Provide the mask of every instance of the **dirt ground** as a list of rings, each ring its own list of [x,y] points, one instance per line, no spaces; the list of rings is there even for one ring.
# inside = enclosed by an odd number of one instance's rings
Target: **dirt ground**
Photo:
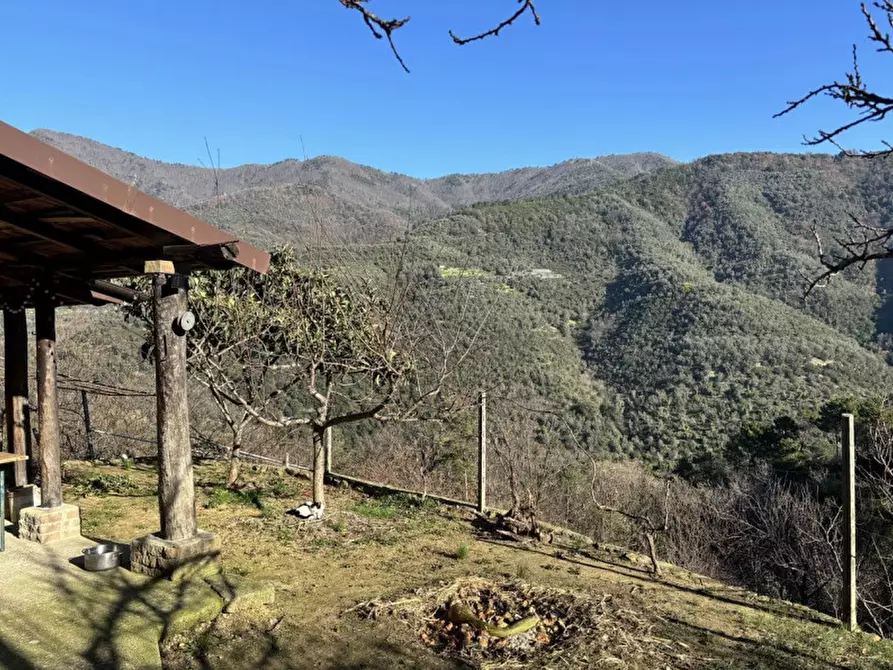
[[[222,468],[215,464],[197,466],[199,527],[219,534],[223,567],[229,574],[273,585],[276,604],[238,613],[222,614],[211,623],[162,641],[162,657],[167,668],[469,668],[469,660],[442,654],[423,642],[416,622],[400,615],[360,616],[358,604],[386,604],[469,577],[571,591],[606,606],[602,623],[579,633],[579,641],[550,659],[531,659],[522,667],[709,668],[893,668],[893,644],[863,633],[848,634],[834,620],[802,607],[764,598],[667,566],[660,580],[652,579],[642,558],[622,551],[592,548],[580,542],[522,543],[495,539],[476,513],[401,496],[373,498],[345,488],[329,489],[325,521],[307,524],[284,514],[311,495],[308,480],[279,471],[248,467],[244,488],[237,496],[222,490]],[[126,468],[66,464],[66,498],[82,507],[84,534],[92,538],[123,542],[158,529],[154,468],[150,463]],[[496,663],[489,667],[520,667]]]

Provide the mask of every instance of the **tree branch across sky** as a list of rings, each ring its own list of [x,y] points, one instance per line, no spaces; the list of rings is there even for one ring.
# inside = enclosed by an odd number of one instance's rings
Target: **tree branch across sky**
[[[408,73],[410,72],[398,50],[393,38],[393,33],[404,26],[410,21],[411,17],[384,19],[369,9],[369,0],[338,0],[345,8],[356,11],[361,15],[364,22],[376,39],[386,39],[395,57],[403,69]],[[498,36],[501,30],[511,25],[527,12],[531,15],[536,25],[540,25],[541,21],[533,0],[517,0],[520,7],[509,17],[494,27],[468,37],[459,37],[451,30],[447,31],[449,35],[456,44],[463,45],[492,36]]]

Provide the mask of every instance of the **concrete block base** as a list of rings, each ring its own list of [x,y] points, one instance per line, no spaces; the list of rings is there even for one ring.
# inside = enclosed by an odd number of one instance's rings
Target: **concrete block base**
[[[80,525],[80,510],[76,505],[64,504],[56,508],[33,507],[27,507],[20,510],[18,519],[19,529],[19,538],[26,540],[46,544],[68,539],[79,537],[81,532]]]
[[[131,570],[146,575],[171,579],[177,581],[204,574],[217,569],[217,559],[219,555],[219,546],[216,536],[212,533],[199,530],[192,538],[176,541],[166,540],[154,534],[138,538],[131,543]]]
[[[6,506],[5,506],[7,518],[12,524],[17,524],[19,520],[19,514],[22,509],[28,507],[39,507],[41,503],[41,492],[39,486],[30,484],[23,487],[7,490],[6,495]]]

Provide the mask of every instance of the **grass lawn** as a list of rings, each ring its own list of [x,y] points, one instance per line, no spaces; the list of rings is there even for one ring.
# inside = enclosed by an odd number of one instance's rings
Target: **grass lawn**
[[[573,595],[591,605],[589,618],[572,643],[547,658],[532,652],[522,667],[720,668],[893,668],[893,644],[865,634],[847,634],[834,620],[799,606],[762,597],[668,566],[659,582],[648,574],[644,560],[628,553],[588,547],[516,543],[493,539],[472,512],[401,496],[370,497],[346,488],[329,489],[325,521],[306,525],[283,513],[310,497],[310,483],[305,479],[262,468],[245,468],[243,489],[236,494],[223,490],[224,467],[214,463],[196,467],[199,525],[221,539],[221,562],[226,572],[273,585],[276,595],[275,605],[220,616],[211,623],[162,641],[162,655],[168,668],[469,668],[469,661],[424,643],[422,627],[438,604],[423,598],[463,579],[481,579],[493,584],[508,583]],[[154,467],[138,464],[129,469],[72,463],[66,465],[66,498],[82,507],[84,533],[94,538],[124,542],[158,529]],[[399,602],[414,602],[421,613],[417,619],[400,610]],[[520,667],[494,655],[488,667]]]

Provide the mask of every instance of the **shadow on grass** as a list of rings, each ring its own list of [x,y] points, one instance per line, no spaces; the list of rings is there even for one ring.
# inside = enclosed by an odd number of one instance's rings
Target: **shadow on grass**
[[[541,549],[533,543],[527,544],[514,543],[497,539],[482,537],[480,541],[561,560],[578,566],[610,572],[630,579],[652,583],[682,592],[733,605],[761,611],[772,615],[795,619],[833,628],[837,623],[832,624],[819,613],[804,612],[802,606],[793,605],[787,606],[775,606],[765,602],[754,602],[745,598],[735,598],[706,587],[697,588],[688,586],[663,578],[656,577],[648,570],[632,566],[620,564],[592,554],[582,554],[572,547],[560,547],[557,552]],[[575,553],[589,560],[576,557]]]
[[[696,624],[674,617],[663,617],[665,622],[661,634],[672,639],[685,642],[690,646],[709,647],[715,656],[716,665],[710,667],[743,668],[756,668],[768,670],[788,670],[794,668],[808,668],[818,670],[843,669],[850,666],[840,665],[803,650],[777,643],[764,640],[756,640],[731,634],[702,625]]]
[[[34,598],[9,598],[13,606],[0,614],[0,669],[13,670],[149,669],[161,667],[160,645],[183,632],[186,648],[169,644],[174,656],[165,667],[184,668],[249,667],[293,669],[308,668],[308,659],[319,659],[312,667],[343,668],[461,668],[466,666],[431,656],[413,640],[394,637],[392,628],[352,630],[335,636],[328,630],[320,627],[317,634],[307,631],[306,622],[294,622],[286,638],[282,628],[273,631],[259,616],[238,621],[252,627],[250,638],[231,645],[233,618],[222,616],[222,602],[217,601],[209,585],[199,576],[179,581],[136,575],[121,568],[92,573],[83,569],[83,556],[67,556],[53,549],[36,545],[25,548],[14,567],[21,567],[19,582],[15,576],[0,587],[0,611],[4,606],[4,597],[16,589],[34,591]],[[238,588],[223,575],[215,573],[215,591]],[[216,610],[192,609],[208,601],[220,603]],[[200,557],[184,564],[187,569],[205,559]],[[247,654],[244,663],[237,657],[241,653]]]

